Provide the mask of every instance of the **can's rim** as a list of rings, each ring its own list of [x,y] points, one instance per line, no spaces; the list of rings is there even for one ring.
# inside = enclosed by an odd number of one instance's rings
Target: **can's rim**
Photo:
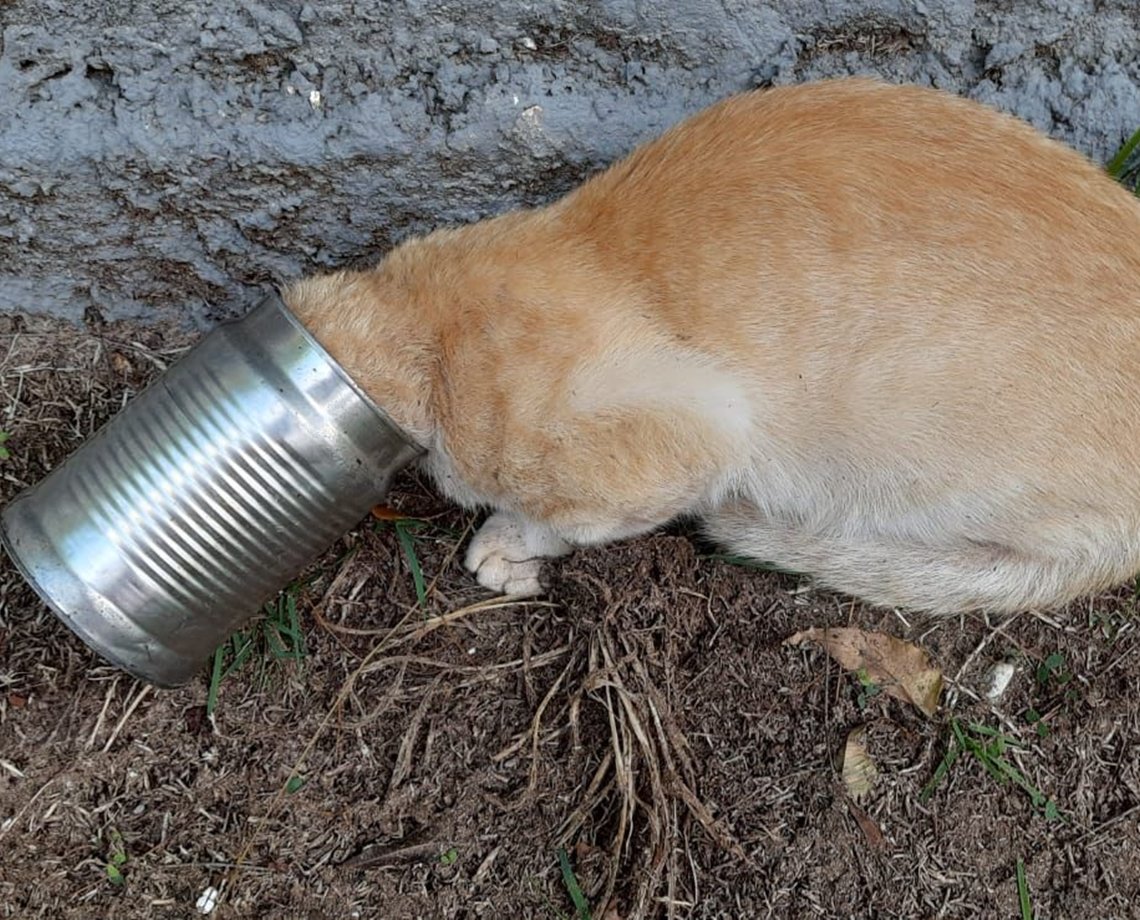
[[[134,677],[164,690],[174,690],[185,686],[205,663],[188,665],[187,672],[174,679],[141,666],[135,661],[128,661],[84,627],[80,620],[67,611],[40,582],[15,549],[8,532],[6,515],[0,515],[0,542],[9,560],[40,599],[64,625],[90,649],[104,661]]]
[[[372,399],[287,306],[279,293],[274,292],[265,296],[258,308],[271,306],[281,313],[305,340],[334,370],[338,376],[396,437],[419,454],[426,453],[426,448],[413,439],[376,401]]]

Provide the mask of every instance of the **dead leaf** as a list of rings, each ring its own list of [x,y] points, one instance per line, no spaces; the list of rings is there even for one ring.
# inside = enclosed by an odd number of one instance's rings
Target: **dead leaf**
[[[25,707],[27,703],[27,697],[14,693],[10,693],[7,698],[9,705],[16,709],[21,709]]]
[[[389,521],[394,521],[405,520],[408,516],[388,506],[379,505],[372,508],[371,515],[378,520]]]
[[[848,794],[853,802],[861,803],[871,791],[878,776],[878,770],[863,742],[865,735],[865,728],[858,728],[850,732],[846,741],[841,769],[842,778]]]
[[[846,670],[858,673],[881,687],[887,694],[914,705],[929,717],[933,716],[937,708],[942,686],[942,675],[923,650],[910,643],[887,634],[865,631],[854,628],[813,628],[794,634],[785,643],[796,646],[806,641],[816,642]]]
[[[882,831],[874,820],[859,806],[848,800],[848,807],[853,817],[863,833],[868,844],[872,848],[879,849],[885,845],[885,838]]]
[[[117,351],[110,352],[110,364],[115,373],[122,377],[126,377],[133,373],[133,367],[129,359],[124,355]]]

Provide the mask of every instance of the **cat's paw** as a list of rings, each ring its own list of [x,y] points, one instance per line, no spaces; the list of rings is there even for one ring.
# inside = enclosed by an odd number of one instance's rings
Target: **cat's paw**
[[[512,514],[499,512],[491,516],[474,536],[465,556],[465,567],[474,574],[479,584],[487,589],[513,597],[528,597],[541,594],[544,589],[540,579],[543,558],[562,555],[570,551],[570,545],[545,528]]]

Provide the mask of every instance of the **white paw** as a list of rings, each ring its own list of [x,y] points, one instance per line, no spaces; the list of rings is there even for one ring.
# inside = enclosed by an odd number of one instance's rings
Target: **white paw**
[[[486,521],[471,541],[465,557],[465,567],[475,575],[479,584],[487,589],[513,597],[526,597],[542,594],[543,588],[540,579],[543,558],[562,555],[570,551],[570,546],[548,530],[515,515],[501,512],[493,515]]]

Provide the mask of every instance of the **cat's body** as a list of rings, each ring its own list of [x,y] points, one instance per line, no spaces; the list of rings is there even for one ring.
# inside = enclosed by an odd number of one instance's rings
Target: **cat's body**
[[[863,81],[841,81],[738,96],[700,113],[547,208],[521,212],[407,242],[370,272],[326,276],[294,284],[285,299],[356,380],[428,450],[426,464],[444,491],[458,501],[496,510],[472,542],[467,562],[486,586],[522,595],[538,591],[539,558],[644,532],[682,514],[695,515],[725,548],[815,576],[825,584],[878,603],[939,611],[1045,607],[1121,581],[1140,570],[1140,204],[1084,158],[1012,119],[948,95]]]

